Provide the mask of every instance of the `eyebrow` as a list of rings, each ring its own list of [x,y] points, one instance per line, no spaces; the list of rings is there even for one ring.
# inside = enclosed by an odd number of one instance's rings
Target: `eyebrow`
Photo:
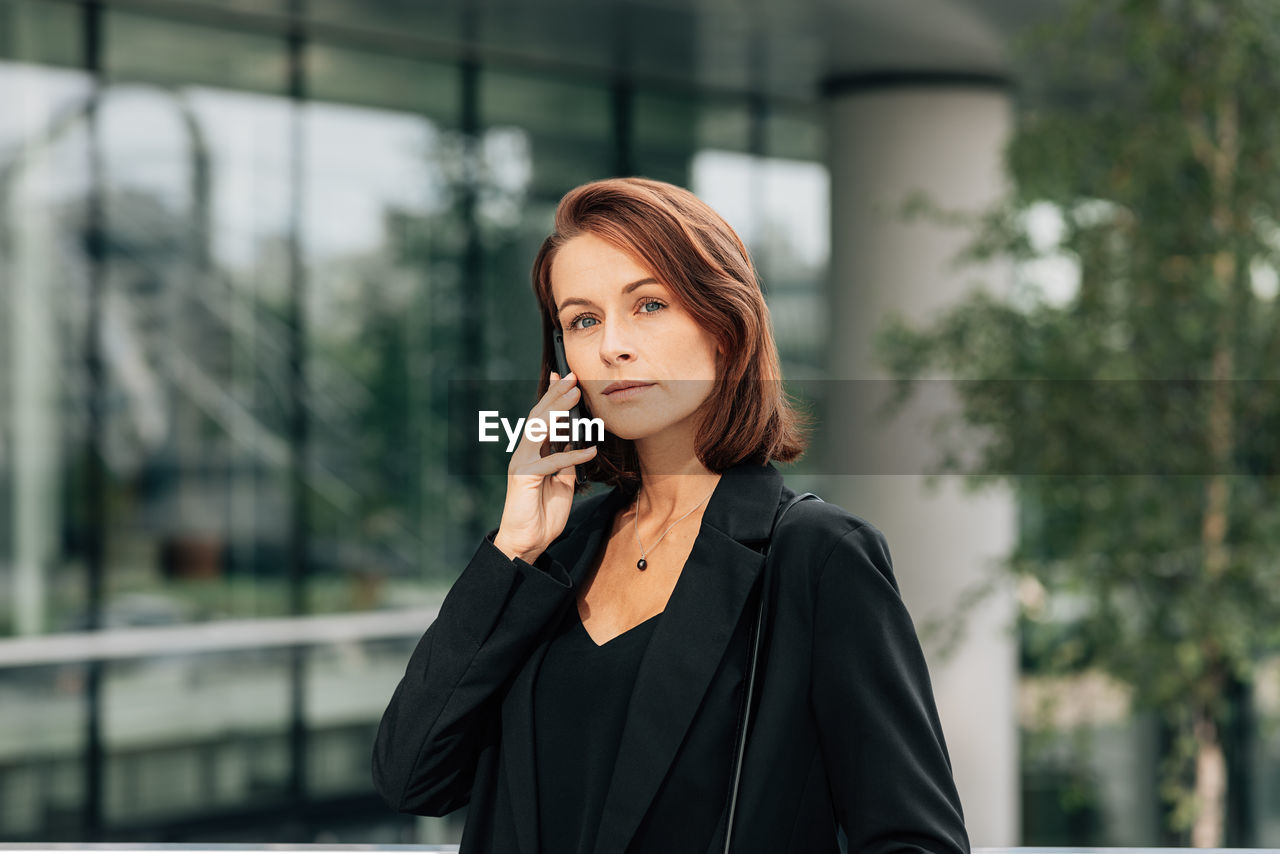
[[[572,297],[567,299],[562,303],[557,306],[556,312],[558,314],[571,305],[582,305],[591,306],[595,305],[591,301],[584,298],[576,297]],[[646,284],[660,284],[656,279],[649,277],[625,285],[622,289],[622,293],[626,294],[639,287]]]

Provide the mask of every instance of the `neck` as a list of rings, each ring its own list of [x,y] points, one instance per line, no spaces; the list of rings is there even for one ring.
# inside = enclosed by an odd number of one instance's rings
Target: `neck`
[[[704,466],[696,454],[695,420],[691,417],[680,424],[672,425],[661,433],[637,440],[635,445],[641,477],[641,485],[636,497],[638,514],[646,525],[657,525],[665,521],[673,521],[702,501],[713,491],[721,475]]]
[[[645,466],[641,465],[642,481],[637,496],[637,511],[647,524],[654,524],[656,520],[669,520],[677,518],[702,502],[705,508],[705,502],[718,484],[721,475],[706,467],[694,457],[676,469],[664,468],[660,474],[645,471]]]

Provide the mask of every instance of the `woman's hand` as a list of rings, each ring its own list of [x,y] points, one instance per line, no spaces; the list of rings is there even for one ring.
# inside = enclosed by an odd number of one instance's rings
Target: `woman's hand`
[[[535,445],[525,434],[512,454],[509,466],[507,492],[499,529],[493,544],[511,559],[518,557],[531,564],[558,537],[567,523],[572,504],[577,464],[590,460],[596,453],[596,446],[545,454],[551,448],[548,440]],[[530,412],[529,419],[538,418],[550,423],[550,411],[566,411],[576,404],[581,391],[577,384],[577,377],[571,372],[562,378],[552,371],[549,389]]]

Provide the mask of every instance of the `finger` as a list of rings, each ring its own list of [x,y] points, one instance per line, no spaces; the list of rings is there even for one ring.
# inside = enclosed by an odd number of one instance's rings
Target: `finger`
[[[542,456],[535,459],[515,462],[508,473],[515,475],[535,475],[544,476],[557,472],[593,457],[596,452],[596,446],[591,445],[583,448],[561,451]]]
[[[575,384],[576,378],[571,372],[557,384],[553,384],[544,397],[529,413],[528,420],[537,419],[545,423],[551,423],[550,413],[554,411],[569,412],[577,402],[578,389]],[[526,434],[522,433],[521,439],[511,455],[513,460],[517,465],[543,458],[542,451],[550,445],[550,438],[535,442],[529,440]]]
[[[578,377],[572,371],[560,378],[554,371],[551,375],[553,378],[543,396],[535,405],[535,410],[545,407],[549,409],[551,404],[557,403],[569,392],[578,387]]]
[[[569,388],[573,387],[576,383],[576,379],[571,372],[564,377],[560,377],[554,370],[550,375],[550,379],[548,387],[541,397],[537,400],[529,414],[531,418],[536,415],[540,417],[542,412],[550,409],[553,403],[558,402],[558,398]]]
[[[519,476],[545,476],[557,473],[565,469],[586,461],[595,456],[596,446],[592,445],[578,450],[558,452],[520,466],[509,473]]]
[[[550,386],[547,392],[535,407],[531,414],[543,415],[553,409],[564,409],[564,403],[575,398],[581,391],[580,387],[577,382],[577,377],[572,372]]]

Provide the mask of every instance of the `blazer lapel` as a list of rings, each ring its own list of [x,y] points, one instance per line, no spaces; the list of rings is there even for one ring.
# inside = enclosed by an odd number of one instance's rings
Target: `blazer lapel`
[[[640,664],[597,837],[597,851],[625,851],[668,770],[717,669],[764,563],[760,554],[745,543],[760,543],[767,539],[783,488],[782,478],[772,464],[741,463],[725,471],[706,507],[695,543]],[[513,681],[502,711],[502,748],[521,854],[537,854],[538,835],[533,720],[533,693],[537,672],[546,653],[548,638],[544,636]],[[572,606],[623,498],[615,487],[575,532],[548,550],[568,568],[575,592],[565,607]]]

